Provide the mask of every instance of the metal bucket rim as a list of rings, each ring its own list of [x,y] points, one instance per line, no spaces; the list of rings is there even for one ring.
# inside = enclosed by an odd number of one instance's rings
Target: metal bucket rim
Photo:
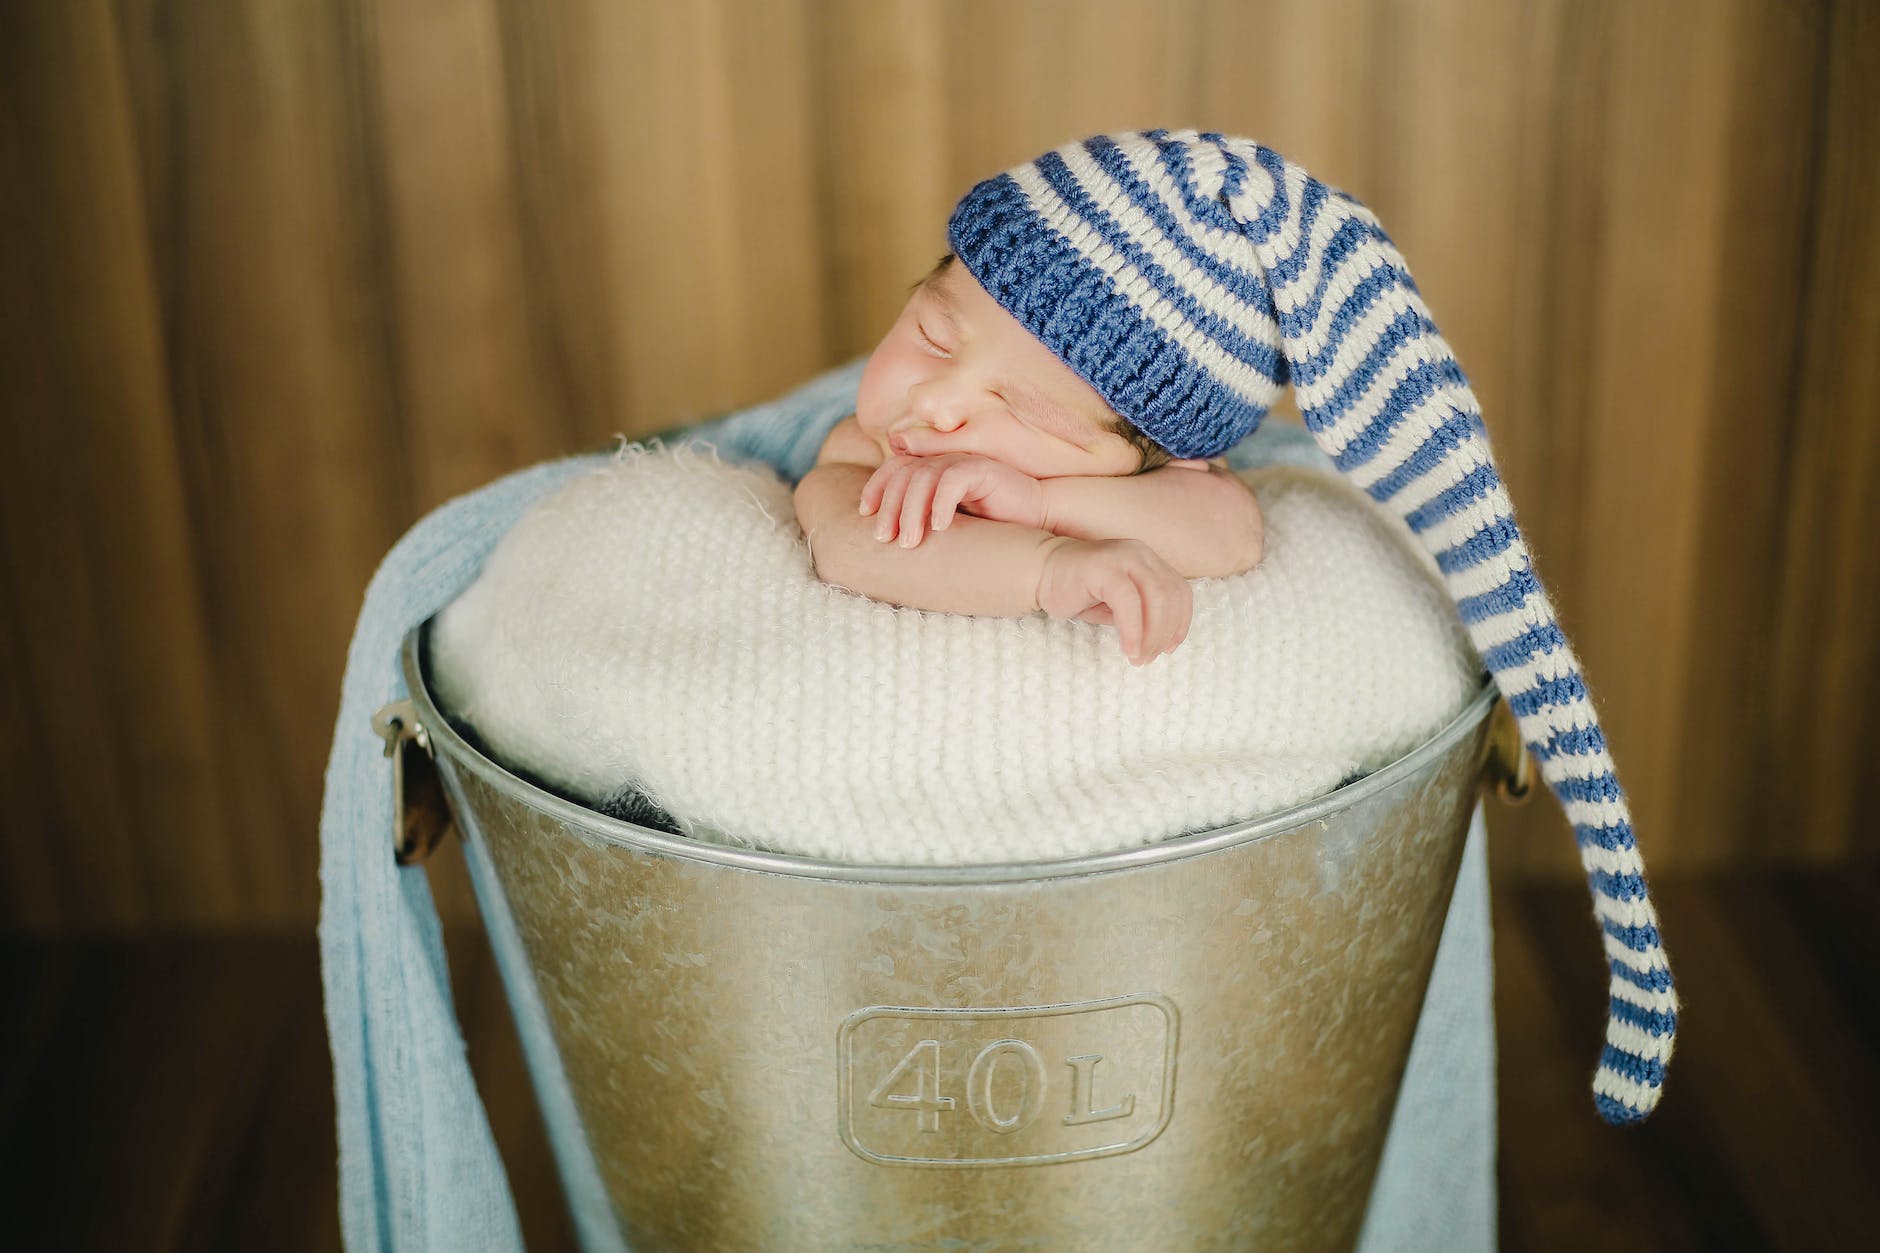
[[[1186,859],[1256,842],[1303,827],[1379,794],[1443,755],[1487,718],[1500,692],[1488,674],[1473,698],[1444,728],[1402,757],[1332,792],[1258,818],[1110,852],[1036,861],[926,865],[859,863],[760,851],[668,834],[599,813],[528,782],[492,761],[460,735],[432,699],[423,671],[423,643],[429,620],[410,629],[401,645],[401,665],[408,690],[433,752],[444,753],[498,792],[565,825],[577,828],[603,841],[632,850],[744,870],[806,878],[885,884],[953,885],[1015,882],[1098,874]]]

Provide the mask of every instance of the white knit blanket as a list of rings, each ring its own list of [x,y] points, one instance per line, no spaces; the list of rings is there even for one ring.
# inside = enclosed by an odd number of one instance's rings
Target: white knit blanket
[[[1071,620],[982,618],[895,608],[818,581],[786,482],[768,467],[723,463],[709,450],[636,446],[533,506],[496,548],[478,579],[435,623],[431,653],[435,693],[445,709],[470,722],[497,759],[591,805],[633,783],[694,838],[850,862],[910,865],[1034,860],[1114,850],[1264,815],[1314,797],[1402,755],[1448,723],[1477,691],[1481,666],[1428,557],[1357,492],[1332,476],[1280,465],[1246,472],[1267,517],[1267,556],[1253,572],[1195,582],[1192,630],[1177,651],[1137,670],[1123,658],[1114,629]]]

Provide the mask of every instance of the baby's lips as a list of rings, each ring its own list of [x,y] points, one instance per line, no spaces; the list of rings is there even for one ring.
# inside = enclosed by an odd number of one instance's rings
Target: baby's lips
[[[902,429],[891,431],[888,437],[889,446],[896,454],[914,456],[937,455],[947,450],[948,442],[944,433],[922,424],[912,424]]]
[[[889,444],[892,451],[898,455],[920,455],[916,443],[918,436],[914,440],[910,440],[908,432],[894,432],[889,435]]]

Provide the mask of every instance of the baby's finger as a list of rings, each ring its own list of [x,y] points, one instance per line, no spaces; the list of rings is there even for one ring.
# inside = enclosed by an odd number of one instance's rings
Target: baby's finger
[[[1173,608],[1167,581],[1153,573],[1138,571],[1133,575],[1142,597],[1142,626],[1141,641],[1137,652],[1138,664],[1147,666],[1165,651],[1170,632],[1170,623]]]
[[[1117,572],[1104,589],[1104,602],[1108,605],[1118,631],[1123,652],[1133,665],[1140,665],[1144,619],[1144,610],[1141,591],[1126,573]]]
[[[1150,576],[1137,575],[1137,581],[1142,595],[1142,628],[1139,647],[1135,657],[1138,664],[1146,665],[1160,654],[1166,614],[1163,592],[1157,580]]]
[[[1145,655],[1151,657],[1162,655],[1172,650],[1185,630],[1185,625],[1192,599],[1186,582],[1177,578],[1154,578],[1145,593]]]
[[[891,541],[895,537],[901,513],[902,498],[905,494],[907,485],[906,466],[896,466],[885,480],[876,516],[877,520],[874,534],[878,541]]]
[[[864,485],[861,491],[858,504],[860,514],[866,516],[874,512],[878,506],[889,468],[889,464],[885,463],[876,468]]]
[[[926,519],[933,495],[937,471],[929,465],[920,465],[915,467],[908,477],[908,483],[901,508],[900,523],[900,542],[903,547],[916,547],[924,537]]]
[[[976,480],[981,471],[969,464],[962,464],[951,467],[941,475],[935,493],[931,513],[933,530],[943,530],[947,528],[969,490],[978,484]]]
[[[1161,654],[1169,616],[1168,596],[1166,582],[1151,571],[1137,573],[1137,581],[1142,590],[1143,600],[1143,640],[1141,654],[1145,661]]]

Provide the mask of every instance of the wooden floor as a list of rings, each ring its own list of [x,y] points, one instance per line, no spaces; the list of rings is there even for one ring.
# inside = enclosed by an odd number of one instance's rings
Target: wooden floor
[[[1570,889],[1501,889],[1495,897],[1501,1065],[1501,1232],[1505,1250],[1872,1248],[1880,1228],[1880,869],[1655,886],[1687,1010],[1666,1102],[1645,1126],[1619,1131],[1596,1121],[1587,1092],[1603,1014],[1602,968],[1584,894]],[[12,1001],[0,1024],[0,1192],[14,1248],[85,1250],[338,1248],[330,1071],[313,937],[298,936],[127,943],[0,942],[0,970]],[[461,1018],[532,1249],[570,1248],[572,1238],[491,961],[477,934],[452,937]]]

